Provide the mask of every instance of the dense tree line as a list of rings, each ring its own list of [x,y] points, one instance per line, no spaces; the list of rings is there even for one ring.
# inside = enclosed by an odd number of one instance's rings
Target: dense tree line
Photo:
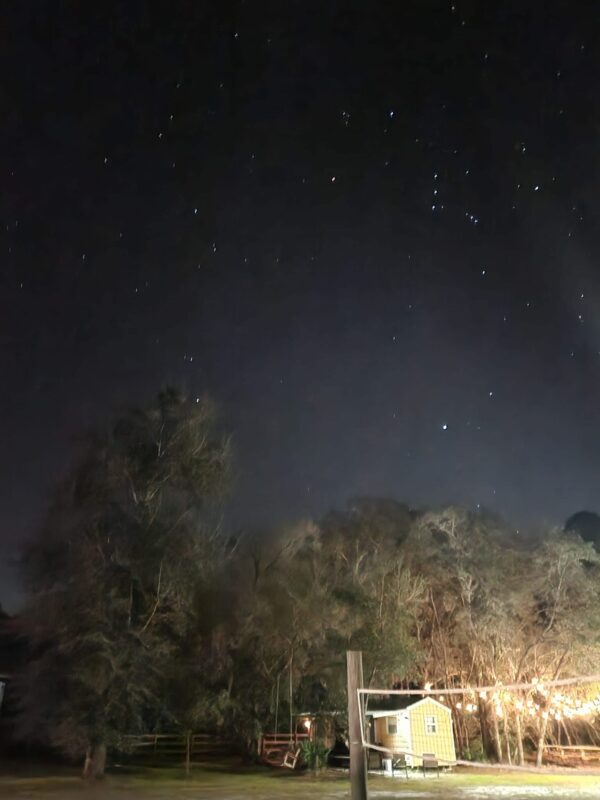
[[[220,433],[211,401],[194,402],[166,390],[151,407],[121,415],[108,429],[85,438],[73,469],[55,492],[46,524],[23,558],[29,601],[23,617],[30,644],[29,662],[21,683],[21,735],[46,741],[72,757],[84,757],[87,775],[102,774],[107,748],[126,748],[125,736],[140,732],[218,729],[239,740],[248,752],[255,752],[261,731],[287,727],[295,711],[323,712],[345,709],[345,650],[362,649],[369,686],[391,687],[491,685],[593,672],[600,653],[599,559],[593,544],[583,540],[575,528],[546,531],[524,538],[494,515],[457,508],[415,511],[395,500],[359,499],[317,521],[306,521],[268,533],[224,535],[220,514],[230,483],[231,461],[229,440]],[[538,697],[534,716],[522,705],[476,696],[470,716],[458,698],[451,701],[460,755],[520,763],[529,751],[541,761],[543,742],[563,735],[568,741],[584,723],[544,714],[549,694]]]

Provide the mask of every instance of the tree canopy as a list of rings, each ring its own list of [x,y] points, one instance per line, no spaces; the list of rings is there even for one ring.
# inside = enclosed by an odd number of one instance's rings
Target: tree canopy
[[[26,616],[32,651],[24,682],[22,733],[47,739],[70,756],[88,753],[88,770],[102,771],[106,747],[120,746],[124,735],[141,731],[149,724],[149,716],[164,708],[164,683],[186,642],[201,596],[226,557],[226,546],[220,534],[215,505],[227,489],[230,466],[230,443],[216,431],[214,408],[207,398],[195,403],[171,390],[165,390],[149,408],[135,409],[116,418],[108,429],[92,432],[83,443],[76,465],[56,490],[44,529],[25,554],[24,571],[30,595]]]
[[[105,430],[96,430],[84,439],[73,468],[56,489],[44,528],[23,557],[29,599],[24,619],[32,650],[22,683],[21,734],[43,739],[74,758],[86,755],[87,774],[101,774],[107,749],[126,749],[128,735],[140,732],[219,729],[253,752],[264,729],[292,730],[297,712],[342,712],[345,708],[345,651],[354,648],[364,651],[366,679],[371,686],[413,688],[427,684],[459,688],[548,679],[590,671],[600,656],[599,556],[587,528],[588,516],[575,515],[563,530],[549,530],[525,539],[496,515],[458,507],[415,510],[390,498],[358,498],[318,520],[302,520],[270,532],[225,536],[220,513],[230,485],[231,450],[228,438],[220,432],[212,403],[205,398],[196,402],[167,389],[150,406],[118,415]],[[499,696],[474,698],[478,728],[457,699],[449,700],[460,754],[522,763],[527,749],[541,761],[544,742],[561,734],[571,736],[577,723],[549,715],[550,696],[537,697],[535,714],[518,703],[509,707]]]

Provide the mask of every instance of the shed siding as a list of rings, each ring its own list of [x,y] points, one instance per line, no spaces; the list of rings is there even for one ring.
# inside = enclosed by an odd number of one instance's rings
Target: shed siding
[[[375,743],[387,748],[395,753],[404,752],[410,750],[410,743],[407,737],[407,725],[405,720],[398,718],[397,723],[397,734],[389,734],[387,731],[387,723],[388,717],[381,717],[374,720]],[[389,719],[396,719],[396,715],[390,715]]]
[[[419,754],[428,753],[434,753],[436,757],[452,762],[456,760],[453,731],[452,718],[450,710],[440,707],[440,705],[426,699],[415,706],[407,709],[410,721],[412,751]],[[433,715],[436,720],[436,733],[427,733],[425,719]],[[412,766],[421,766],[422,758],[414,758]]]

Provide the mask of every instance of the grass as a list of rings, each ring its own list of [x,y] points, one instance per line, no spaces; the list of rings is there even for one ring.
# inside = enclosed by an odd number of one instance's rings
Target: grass
[[[346,773],[328,771],[319,776],[243,765],[239,762],[229,761],[194,768],[191,776],[186,777],[183,770],[174,768],[160,769],[113,769],[103,781],[90,785],[84,783],[75,770],[50,770],[33,766],[26,772],[0,765],[0,799],[5,800],[75,800],[79,797],[94,800],[193,800],[244,800],[343,800],[349,797],[349,781]],[[549,798],[560,800],[600,797],[600,775],[570,774],[538,774],[486,771],[464,771],[442,775],[439,779],[435,776],[388,779],[380,776],[369,776],[369,793],[371,798],[417,800],[431,798],[450,800],[477,800],[481,798],[509,798],[513,800],[539,800]]]

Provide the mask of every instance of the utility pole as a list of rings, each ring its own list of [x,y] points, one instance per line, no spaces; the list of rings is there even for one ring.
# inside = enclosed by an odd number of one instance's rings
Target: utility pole
[[[368,796],[367,789],[367,778],[365,753],[362,744],[361,717],[359,704],[358,689],[363,687],[362,651],[347,651],[347,682],[350,761],[351,800],[367,800]]]

